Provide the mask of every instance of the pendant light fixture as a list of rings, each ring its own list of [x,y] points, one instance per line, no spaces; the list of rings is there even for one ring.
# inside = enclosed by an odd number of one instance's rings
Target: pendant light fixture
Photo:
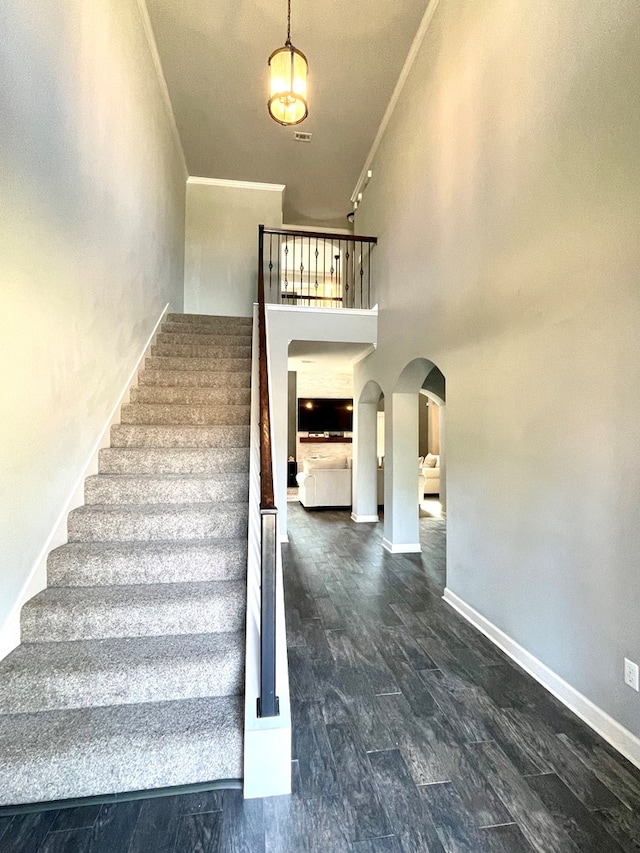
[[[307,93],[307,85],[308,63],[306,57],[292,45],[290,37],[291,0],[287,0],[288,4],[287,31],[287,39],[284,46],[274,51],[269,58],[270,94],[268,105],[269,114],[279,124],[287,126],[301,123],[308,116]]]

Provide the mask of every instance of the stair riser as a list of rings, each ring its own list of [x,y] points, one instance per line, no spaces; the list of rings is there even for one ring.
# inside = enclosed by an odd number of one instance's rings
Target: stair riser
[[[133,600],[126,606],[82,607],[49,606],[42,604],[23,608],[21,619],[21,632],[22,642],[54,642],[129,637],[176,636],[197,633],[236,632],[242,629],[245,616],[245,601],[239,596],[211,596],[178,603],[172,600],[165,603],[157,600],[152,606],[139,605]]]
[[[191,447],[241,448],[249,447],[249,426],[149,426],[121,424],[112,426],[111,431],[111,447],[164,447],[168,448]]]
[[[251,383],[251,373],[246,370],[230,373],[224,373],[212,371],[198,371],[190,372],[186,370],[147,370],[141,372],[138,377],[139,386],[168,386],[218,388],[225,387],[232,388],[249,388]]]
[[[141,386],[130,389],[130,403],[197,405],[222,406],[220,405],[246,406],[250,405],[251,392],[249,388],[220,388]]]
[[[119,511],[116,507],[108,514],[87,507],[84,513],[77,509],[68,515],[68,537],[70,542],[82,541],[89,542],[126,541],[191,540],[214,538],[233,538],[247,535],[247,508],[235,503],[230,511],[226,505],[217,505],[216,510],[177,509],[174,513],[166,512],[147,514],[132,509]]]
[[[240,502],[248,500],[248,477],[241,475],[236,481],[198,480],[177,480],[148,482],[144,480],[131,481],[115,477],[107,478],[99,476],[85,480],[85,504],[169,504],[213,502]]]
[[[253,327],[253,319],[250,317],[239,317],[214,315],[174,314],[168,314],[163,324],[175,324],[184,327],[196,327],[234,329],[244,331]]]
[[[35,683],[29,671],[21,670],[3,678],[3,689],[0,695],[0,714],[15,713],[31,713],[52,710],[150,702],[173,701],[211,696],[240,695],[243,690],[244,659],[237,647],[225,655],[202,654],[165,659],[151,658],[127,662],[126,668],[90,666],[80,671],[66,669],[54,670]]]
[[[252,326],[224,325],[216,325],[192,323],[180,323],[166,322],[162,325],[160,333],[165,334],[181,334],[198,335],[202,337],[219,337],[228,336],[233,338],[241,336],[248,337],[252,335]]]
[[[203,337],[203,334],[193,333],[181,330],[173,332],[159,332],[154,340],[155,345],[202,346],[208,347],[209,346],[247,347],[251,348],[252,342],[252,335],[251,331],[237,335],[227,334],[221,335],[209,334]]]
[[[151,357],[179,357],[217,359],[237,358],[244,359],[251,359],[251,346],[239,346],[217,345],[205,346],[201,345],[167,344],[155,344],[151,346]]]
[[[155,404],[133,403],[122,407],[121,412],[121,422],[132,424],[160,424],[170,425],[174,424],[205,425],[248,425],[250,418],[250,406],[218,406],[194,405],[190,406],[175,404]]]
[[[126,448],[105,448],[99,452],[99,472],[105,474],[209,474],[227,472],[246,472],[249,461],[249,452],[247,448],[227,448],[223,450],[215,448]]]
[[[144,547],[137,543],[120,544],[108,543],[72,543],[59,547],[50,553],[47,562],[47,577],[49,587],[83,587],[117,585],[242,580],[246,577],[247,559],[247,543],[246,538],[237,540],[221,540],[203,543],[176,543],[170,546],[151,543]]]
[[[224,373],[229,372],[249,372],[251,368],[251,360],[244,358],[200,358],[164,357],[159,356],[155,357],[146,357],[145,362],[145,370],[193,371],[203,371]]]

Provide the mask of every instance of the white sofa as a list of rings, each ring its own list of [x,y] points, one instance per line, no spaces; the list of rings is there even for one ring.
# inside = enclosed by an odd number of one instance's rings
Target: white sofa
[[[440,491],[440,473],[439,456],[428,454],[427,457],[419,457],[418,488],[418,502],[421,503],[425,495],[439,495]],[[380,467],[377,470],[377,491],[378,505],[382,507],[384,500],[384,468]]]
[[[420,476],[424,478],[424,484],[423,495],[438,495],[440,492],[440,455],[428,454],[424,457],[419,457]]]
[[[296,478],[298,485],[298,497],[301,504],[306,507],[347,507],[352,505],[352,470],[346,457],[307,457],[303,464],[303,471],[297,474]]]

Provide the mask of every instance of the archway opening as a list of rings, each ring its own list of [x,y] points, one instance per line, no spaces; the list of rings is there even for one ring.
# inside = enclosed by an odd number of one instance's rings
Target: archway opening
[[[427,359],[417,357],[404,367],[395,385],[386,414],[385,489],[384,535],[383,546],[392,553],[421,552],[421,517],[440,517],[445,508],[446,482],[444,460],[445,377],[436,365]],[[421,436],[420,421],[420,406],[424,409],[425,428]],[[429,418],[431,418],[431,437],[429,437]],[[431,416],[428,410],[430,405],[434,407]]]

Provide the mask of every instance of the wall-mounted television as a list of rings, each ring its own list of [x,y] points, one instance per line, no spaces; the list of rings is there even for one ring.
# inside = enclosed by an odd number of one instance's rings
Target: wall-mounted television
[[[298,398],[298,430],[304,432],[336,432],[340,433],[353,431],[353,400],[349,398]]]

